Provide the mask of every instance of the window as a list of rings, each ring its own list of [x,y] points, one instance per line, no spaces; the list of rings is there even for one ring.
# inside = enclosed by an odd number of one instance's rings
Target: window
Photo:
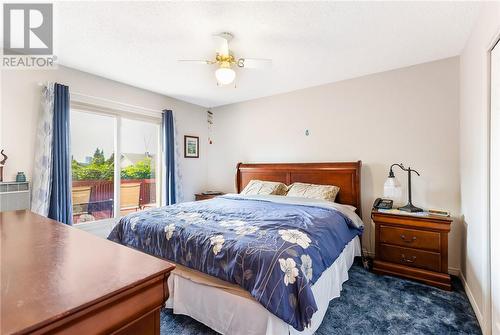
[[[130,213],[158,206],[160,190],[159,139],[160,123],[153,120],[149,121],[135,120],[115,115],[109,115],[77,110],[71,110],[71,117],[72,193],[73,207],[73,223],[78,224],[106,219],[117,218]]]
[[[120,146],[121,150],[120,169],[121,182],[120,193],[120,215],[125,215],[135,210],[158,206],[157,197],[157,188],[159,184],[156,183],[158,156],[159,138],[158,140],[159,125],[141,121],[122,119],[121,127]]]

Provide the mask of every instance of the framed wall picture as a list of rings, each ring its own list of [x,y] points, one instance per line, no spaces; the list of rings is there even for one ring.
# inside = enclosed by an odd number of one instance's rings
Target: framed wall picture
[[[199,137],[195,136],[184,135],[184,157],[187,158],[199,158]]]

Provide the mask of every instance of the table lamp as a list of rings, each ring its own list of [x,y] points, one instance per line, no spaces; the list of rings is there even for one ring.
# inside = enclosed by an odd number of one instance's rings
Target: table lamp
[[[393,169],[394,166],[398,166],[404,171],[408,171],[408,204],[397,209],[408,212],[422,212],[423,210],[417,207],[412,204],[411,181],[411,173],[414,172],[419,176],[421,175],[415,170],[411,169],[411,167],[405,168],[401,162],[400,164],[391,164],[389,175],[384,185],[384,197],[388,197],[393,199],[401,197],[401,187],[394,174]]]

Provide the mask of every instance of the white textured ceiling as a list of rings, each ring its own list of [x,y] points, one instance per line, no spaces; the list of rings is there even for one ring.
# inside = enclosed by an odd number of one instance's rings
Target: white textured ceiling
[[[55,53],[61,64],[204,106],[211,107],[289,91],[458,55],[466,42],[479,11],[480,4],[473,2],[61,2],[54,4]],[[178,63],[177,59],[201,59],[213,57],[214,43],[211,34],[228,31],[236,35],[230,46],[237,57],[270,58],[274,61],[269,70],[237,69],[237,88],[217,87],[211,66]]]

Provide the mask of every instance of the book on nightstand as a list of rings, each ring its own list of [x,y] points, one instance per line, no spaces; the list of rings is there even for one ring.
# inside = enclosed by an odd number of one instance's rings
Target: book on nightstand
[[[446,217],[450,217],[450,212],[448,211],[443,210],[429,209],[428,211],[418,212],[410,212],[402,211],[398,209],[378,209],[379,212],[383,213],[394,214],[403,215],[414,216],[423,217],[431,215],[434,215]]]
[[[451,216],[450,215],[450,212],[445,210],[431,209],[428,210],[429,214],[442,216],[447,217]]]

